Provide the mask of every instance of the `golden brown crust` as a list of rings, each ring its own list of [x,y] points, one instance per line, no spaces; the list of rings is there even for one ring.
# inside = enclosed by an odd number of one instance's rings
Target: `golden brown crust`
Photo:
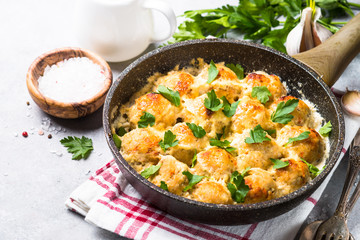
[[[197,184],[192,192],[192,195],[194,199],[195,200],[208,203],[219,204],[228,204],[232,203],[232,201],[230,193],[227,188],[223,185],[216,182],[210,181],[203,181],[198,184]]]

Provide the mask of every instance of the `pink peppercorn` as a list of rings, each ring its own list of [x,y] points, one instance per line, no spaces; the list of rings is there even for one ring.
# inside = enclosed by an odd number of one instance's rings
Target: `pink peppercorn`
[[[26,138],[27,136],[28,138],[28,134],[25,130],[22,134],[22,136]]]

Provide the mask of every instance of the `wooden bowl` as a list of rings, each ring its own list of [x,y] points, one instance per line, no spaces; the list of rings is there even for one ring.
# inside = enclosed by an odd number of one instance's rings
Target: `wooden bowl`
[[[26,80],[28,90],[32,98],[41,109],[50,115],[61,118],[71,119],[83,117],[94,112],[102,106],[105,100],[108,91],[112,83],[112,73],[110,68],[106,61],[99,56],[87,50],[79,48],[72,48],[69,47],[65,48],[61,48],[50,51],[38,57],[31,65],[27,73]],[[46,66],[50,66],[66,59],[73,58],[76,57],[86,57],[101,67],[106,77],[104,87],[95,96],[80,102],[63,102],[57,101],[43,95],[38,88],[38,78],[43,75]]]

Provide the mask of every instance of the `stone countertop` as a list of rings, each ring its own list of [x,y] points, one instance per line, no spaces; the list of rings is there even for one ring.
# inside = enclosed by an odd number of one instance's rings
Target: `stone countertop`
[[[0,1],[0,28],[1,32],[0,45],[0,79],[1,83],[0,94],[2,115],[0,119],[1,130],[0,139],[1,160],[0,167],[0,239],[120,239],[117,235],[96,227],[84,221],[82,217],[69,211],[65,208],[64,203],[71,192],[83,182],[101,166],[113,158],[105,140],[102,125],[102,109],[85,118],[74,120],[65,120],[52,117],[42,112],[32,100],[29,95],[26,87],[25,80],[27,70],[35,58],[45,52],[59,47],[72,46],[79,46],[74,34],[72,12],[76,1],[66,0],[61,1],[37,0],[30,1],[21,0],[17,1]],[[340,165],[324,193],[324,197],[310,215],[309,220],[326,217],[335,208],[342,186],[346,169],[346,157]],[[71,156],[59,142],[59,140],[70,135],[85,136],[93,140],[94,150],[87,160],[73,161]],[[337,84],[338,88],[343,89],[347,86],[360,89],[360,83],[358,77],[360,73],[360,57],[358,56],[349,66]],[[212,8],[220,6],[218,1],[213,0],[183,1],[168,0],[178,16],[188,9]],[[360,238],[360,215],[356,214],[360,212],[360,204],[357,204],[350,216],[349,227],[355,237]],[[119,74],[132,60],[110,65],[115,79]],[[27,131],[30,135],[26,138],[21,136],[22,131]],[[238,4],[238,1],[233,0],[220,3]],[[45,135],[38,135],[39,130],[43,131]],[[148,50],[154,49],[151,45]],[[47,138],[50,133],[52,138]]]

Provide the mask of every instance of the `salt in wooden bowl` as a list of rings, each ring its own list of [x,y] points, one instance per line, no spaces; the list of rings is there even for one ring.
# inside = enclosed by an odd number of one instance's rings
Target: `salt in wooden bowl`
[[[53,50],[43,54],[37,58],[34,61],[29,68],[26,78],[26,82],[28,90],[32,98],[35,102],[42,110],[51,115],[59,118],[72,119],[83,117],[94,112],[102,106],[105,100],[108,91],[112,83],[112,72],[107,62],[99,56],[85,49],[67,47]],[[103,88],[95,95],[90,98],[77,102],[63,102],[55,100],[43,95],[39,90],[39,85],[38,81],[39,77],[43,76],[45,68],[53,65],[59,62],[76,57],[86,57],[96,64],[99,65],[105,77],[105,82]]]

